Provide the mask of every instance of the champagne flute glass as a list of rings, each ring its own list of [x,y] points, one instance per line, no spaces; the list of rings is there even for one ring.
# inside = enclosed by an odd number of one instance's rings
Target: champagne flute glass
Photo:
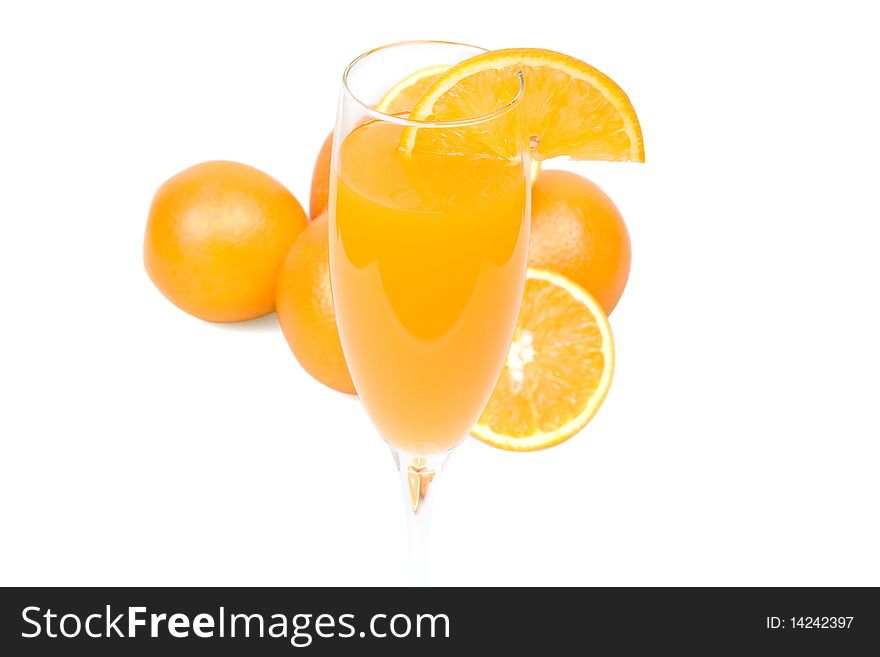
[[[530,195],[528,140],[520,137],[516,107],[522,95],[522,76],[497,98],[481,99],[493,110],[449,121],[409,119],[407,109],[392,115],[375,109],[385,94],[426,72],[436,72],[485,51],[462,44],[420,41],[394,44],[370,51],[353,60],[344,73],[333,146],[330,195],[330,275],[338,327],[344,354],[358,395],[371,420],[392,451],[404,491],[409,529],[411,583],[422,584],[426,575],[427,518],[444,463],[453,449],[466,437],[488,401],[503,366],[513,334],[525,280],[528,246]]]

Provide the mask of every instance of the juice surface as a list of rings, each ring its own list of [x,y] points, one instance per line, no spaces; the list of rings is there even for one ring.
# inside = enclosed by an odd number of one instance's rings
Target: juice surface
[[[438,454],[456,445],[466,436],[484,408],[505,361],[521,299],[527,263],[529,186],[522,161],[505,161],[472,154],[406,155],[399,150],[402,126],[371,121],[354,129],[338,146],[331,187],[330,262],[335,311],[344,354],[361,401],[383,438],[396,448],[417,455]]]

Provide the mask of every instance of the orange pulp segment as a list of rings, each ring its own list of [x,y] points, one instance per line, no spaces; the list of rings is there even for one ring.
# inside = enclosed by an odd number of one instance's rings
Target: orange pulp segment
[[[400,81],[383,96],[375,107],[376,111],[392,115],[408,112],[414,107],[417,101],[423,94],[443,73],[449,69],[449,65],[437,65],[418,70]]]

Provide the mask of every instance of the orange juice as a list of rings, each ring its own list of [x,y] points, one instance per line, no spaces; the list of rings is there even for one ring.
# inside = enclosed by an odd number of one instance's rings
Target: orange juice
[[[525,162],[458,153],[407,155],[399,149],[403,126],[374,120],[354,128],[337,147],[331,188],[330,263],[334,302],[343,350],[360,399],[383,438],[395,448],[416,455],[436,455],[455,446],[466,436],[479,417],[492,392],[507,355],[524,286],[527,261],[529,188]]]

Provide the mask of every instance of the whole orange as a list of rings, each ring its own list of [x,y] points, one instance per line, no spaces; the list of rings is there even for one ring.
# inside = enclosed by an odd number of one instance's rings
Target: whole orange
[[[625,287],[630,270],[631,250],[629,235],[621,214],[609,197],[594,183],[576,174],[559,170],[543,170],[532,188],[532,212],[529,254],[529,266],[551,270],[564,275],[589,291],[609,315],[614,309]]]
[[[310,217],[314,219],[328,208],[331,167],[331,160],[333,136],[332,131],[325,140],[320,150],[314,166],[311,184],[310,201]]]
[[[144,261],[148,274],[160,291],[177,306],[195,316],[208,321],[230,322],[252,319],[273,312],[278,271],[285,256],[296,237],[307,225],[306,215],[295,197],[280,183],[265,173],[244,164],[226,161],[213,161],[196,165],[177,174],[164,183],[155,194],[149,214],[144,243]]]
[[[343,354],[337,329],[329,276],[329,253],[328,216],[326,212],[310,222],[308,227],[296,240],[283,263],[278,282],[276,302],[276,312],[287,342],[299,362],[308,373],[323,384],[342,392],[356,393]]]

